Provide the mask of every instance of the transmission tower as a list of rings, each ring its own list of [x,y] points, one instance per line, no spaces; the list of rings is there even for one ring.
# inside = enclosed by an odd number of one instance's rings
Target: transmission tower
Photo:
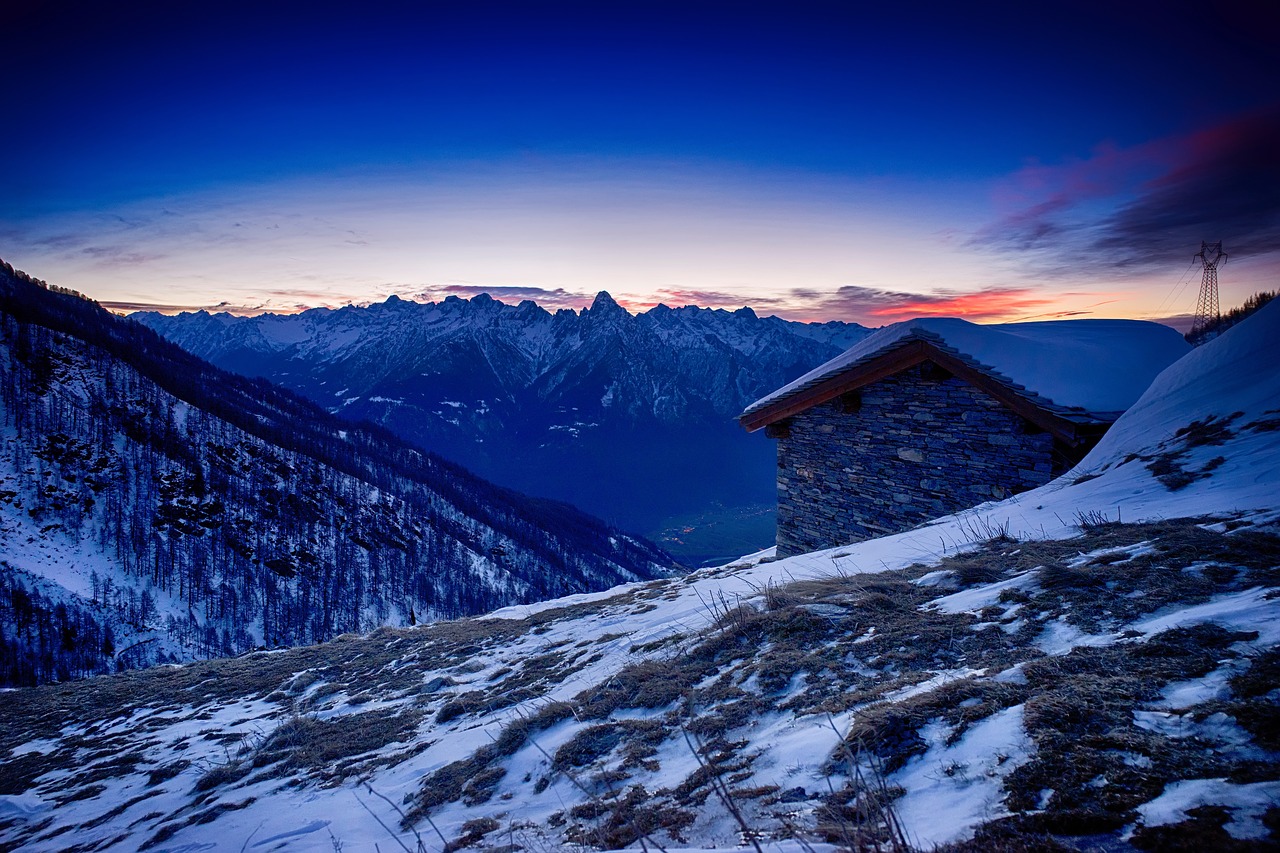
[[[1222,249],[1221,240],[1212,244],[1202,241],[1202,249],[1194,256],[1193,260],[1199,261],[1203,268],[1202,283],[1198,299],[1195,317],[1187,339],[1194,341],[1204,336],[1207,328],[1218,321],[1220,316],[1217,271],[1218,264],[1226,260],[1228,256]]]

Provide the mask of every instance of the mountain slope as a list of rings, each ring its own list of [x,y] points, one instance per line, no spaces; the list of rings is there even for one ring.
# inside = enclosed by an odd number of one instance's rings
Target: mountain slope
[[[175,659],[233,654],[255,647],[306,644],[382,625],[457,616],[658,575],[673,564],[663,553],[563,504],[531,499],[491,484],[374,428],[351,426],[281,389],[220,371],[133,322],[114,317],[85,299],[52,291],[5,267],[0,269],[0,388],[3,394],[0,463],[0,681],[29,683]]]
[[[1280,794],[1277,673],[1280,643],[1280,382],[1269,349],[1280,332],[1280,304],[1171,366],[1079,468],[1047,486],[894,536],[772,562],[764,554],[692,575],[500,611],[486,617],[345,639],[331,645],[11,693],[0,743],[0,841],[37,850],[58,847],[69,837],[101,849],[389,849],[547,849],[657,844],[696,849],[740,847],[749,835],[768,850],[852,849],[1041,850],[1272,849]]]
[[[756,316],[749,308],[736,311],[660,307],[633,316],[602,292],[588,310],[547,312],[529,300],[511,307],[485,296],[423,304],[393,298],[366,308],[316,309],[289,316],[233,317],[227,314],[133,315],[139,320],[189,350],[229,370],[270,378],[345,416],[370,420],[508,486],[565,500],[646,534],[673,524],[670,517],[719,511],[715,518],[749,519],[747,546],[756,547],[772,541],[771,515],[747,512],[748,507],[772,504],[773,445],[744,435],[733,420],[744,405],[842,350],[868,331],[850,323],[803,324]],[[665,544],[694,561],[708,554],[672,535]]]

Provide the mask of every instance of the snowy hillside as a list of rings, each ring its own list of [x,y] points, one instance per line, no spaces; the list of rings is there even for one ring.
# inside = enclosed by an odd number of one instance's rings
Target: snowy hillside
[[[99,850],[547,850],[574,847],[828,849],[1075,850],[1248,849],[1275,841],[1280,795],[1280,691],[1280,379],[1270,347],[1280,334],[1279,304],[1171,366],[1079,468],[1047,486],[886,538],[773,562],[763,553],[717,569],[417,629],[389,630],[320,646],[9,693],[0,745],[0,843],[43,851],[76,844]]]
[[[223,368],[271,379],[350,419],[368,419],[504,485],[567,501],[642,534],[694,526],[671,517],[717,512],[719,518],[758,518],[733,554],[772,542],[772,516],[741,512],[744,508],[772,504],[773,445],[742,433],[733,420],[745,404],[833,356],[868,333],[860,326],[845,323],[805,324],[758,317],[749,308],[732,311],[661,306],[633,316],[602,292],[588,310],[547,312],[529,300],[513,307],[484,296],[422,304],[394,298],[365,308],[317,309],[290,316],[233,317],[227,314],[133,315],[141,322]],[[686,543],[687,535],[670,534],[665,544],[694,563],[717,547]]]
[[[0,684],[28,684],[138,666],[329,640],[345,632],[452,617],[662,575],[673,564],[662,552],[561,504],[537,501],[494,486],[384,434],[343,422],[282,390],[219,371],[135,324],[115,317],[82,298],[51,291],[0,268]]]

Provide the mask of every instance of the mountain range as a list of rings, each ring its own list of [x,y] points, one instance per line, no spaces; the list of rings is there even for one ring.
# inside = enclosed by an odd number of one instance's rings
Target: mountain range
[[[351,425],[285,389],[217,369],[135,322],[113,315],[78,294],[51,287],[0,264],[0,683],[28,684],[152,664],[318,642],[349,632],[451,617],[664,575],[676,564],[661,550],[562,503],[532,498],[494,485],[373,425]]]
[[[134,314],[134,318],[188,350],[225,369],[276,381],[346,418],[372,422],[506,486],[567,501],[658,542],[688,562],[731,557],[772,543],[774,446],[764,438],[745,435],[733,420],[745,405],[844,350],[869,332],[861,326],[839,322],[803,323],[758,316],[752,311],[660,306],[632,315],[603,291],[586,310],[548,312],[528,299],[513,307],[484,295],[424,304],[393,297],[367,307],[317,308],[294,315],[234,316],[226,313]]]

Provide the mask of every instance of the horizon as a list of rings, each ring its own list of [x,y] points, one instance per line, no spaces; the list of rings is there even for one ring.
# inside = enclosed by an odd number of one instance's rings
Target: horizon
[[[747,10],[704,1],[692,4],[395,4],[362,14],[341,5],[181,8],[143,3],[62,14],[54,3],[0,12],[11,47],[0,60],[0,85],[15,132],[0,142],[0,254],[32,274],[124,308],[278,313],[379,302],[392,294],[416,301],[476,295],[579,309],[604,289],[632,312],[661,304],[754,310],[792,320],[880,325],[915,316],[955,316],[981,323],[1110,316],[1186,324],[1194,307],[1199,275],[1191,260],[1202,240],[1222,242],[1231,259],[1219,272],[1223,305],[1280,285],[1280,72],[1271,57],[1280,17],[1254,2],[1224,3],[1193,53],[1185,50],[1185,22],[1199,17],[1193,4],[1112,9],[1107,22],[1053,8],[960,12],[941,5],[916,15],[825,4]]]
[[[157,304],[143,307],[107,301],[93,300],[110,312],[127,317],[137,313],[155,313],[168,316],[191,314],[225,315],[239,319],[251,319],[259,317],[293,317],[312,311],[338,311],[349,308],[366,309],[390,303],[408,303],[425,307],[439,306],[455,301],[469,304],[478,299],[494,302],[511,309],[518,308],[527,301],[551,316],[564,311],[576,315],[587,314],[601,296],[607,297],[616,305],[631,316],[641,316],[659,308],[673,311],[691,309],[730,313],[746,311],[761,319],[778,319],[788,322],[819,324],[829,322],[846,322],[874,330],[898,323],[921,319],[968,319],[952,314],[917,314],[871,326],[851,321],[829,320],[791,320],[776,314],[765,314],[757,311],[749,304],[733,308],[706,306],[694,304],[670,305],[664,303],[632,305],[617,300],[606,290],[601,290],[582,305],[544,306],[534,298],[522,297],[518,300],[482,291],[465,296],[451,293],[432,300],[392,294],[381,300],[333,306],[323,305],[286,310],[241,310],[235,306],[219,305],[195,307]],[[1184,333],[1190,329],[1192,315],[1148,319]],[[1042,319],[1013,319],[985,323],[979,320],[968,320],[979,325],[993,325],[1047,321]],[[1119,317],[1092,316],[1056,318],[1051,321],[1135,319]]]

